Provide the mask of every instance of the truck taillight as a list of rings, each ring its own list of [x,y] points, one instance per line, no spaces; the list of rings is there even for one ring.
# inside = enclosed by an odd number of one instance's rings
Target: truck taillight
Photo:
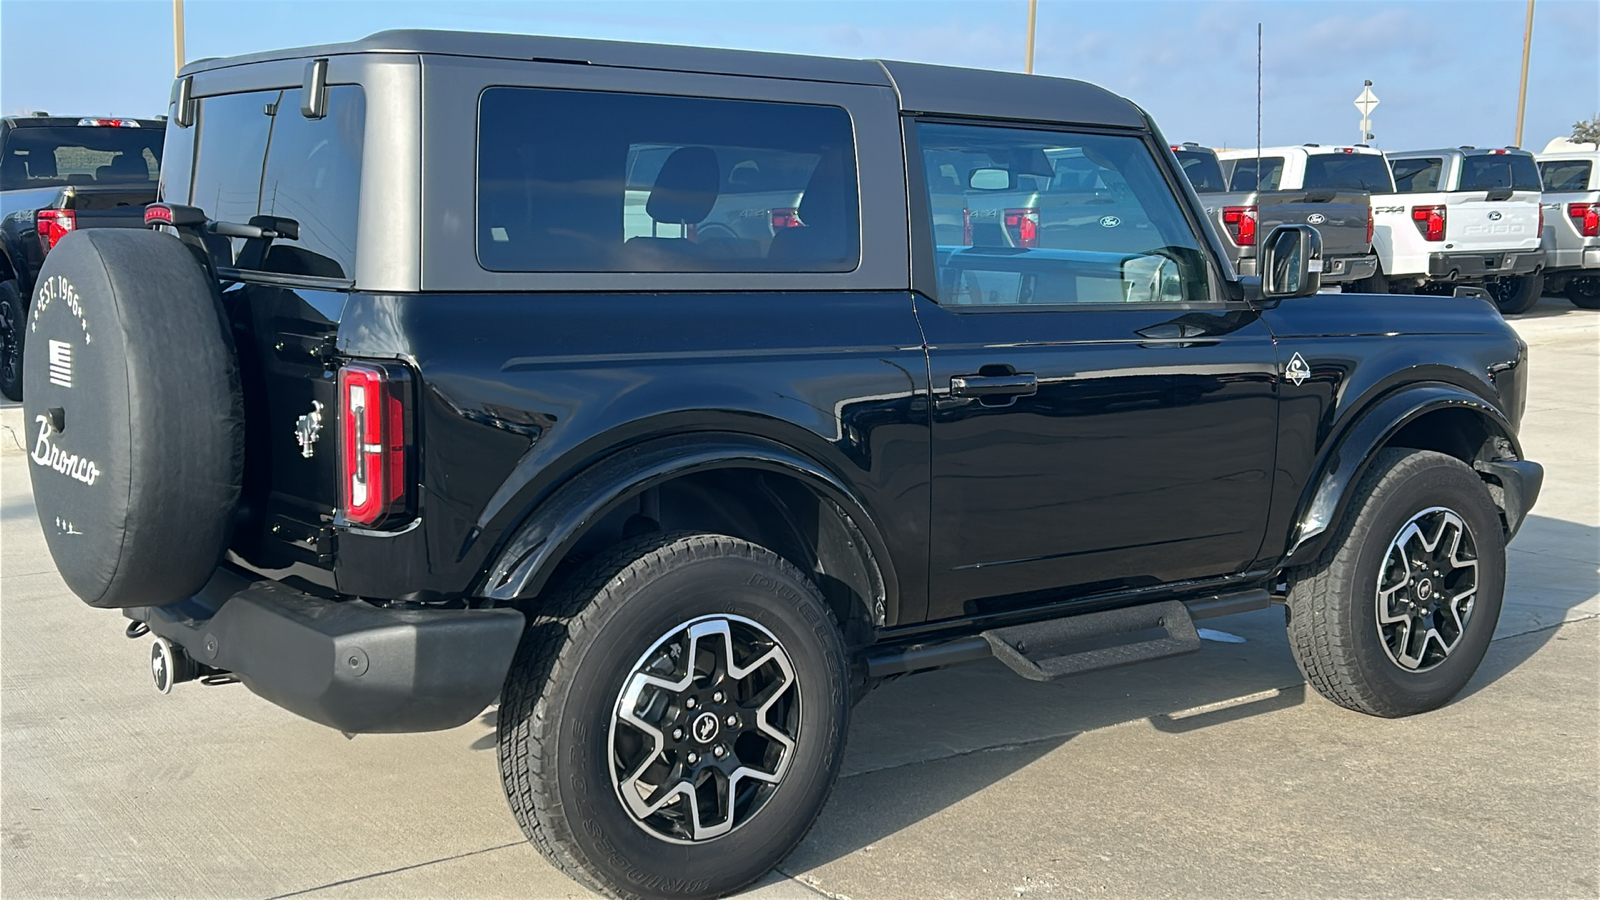
[[[1237,246],[1254,246],[1256,239],[1258,208],[1254,206],[1232,206],[1223,208],[1222,220]]]
[[[1426,241],[1435,242],[1444,240],[1446,229],[1446,207],[1442,205],[1427,205],[1412,207],[1411,216],[1419,232]]]
[[[99,118],[88,117],[79,119],[78,126],[141,128],[137,120],[114,118]]]
[[[797,208],[774,208],[770,210],[771,226],[775,232],[786,228],[803,227]]]
[[[75,230],[75,211],[68,209],[43,209],[36,214],[36,227],[43,252],[48,253],[67,234]]]
[[[1587,237],[1593,237],[1600,236],[1600,203],[1570,203],[1567,207],[1567,213],[1582,236]]]
[[[1039,228],[1039,208],[1008,208],[1003,211],[1003,222],[1016,247],[1033,248],[1038,246]]]
[[[399,366],[348,364],[340,369],[338,378],[341,428],[339,516],[347,523],[373,526],[406,510],[410,483],[407,402],[409,379]]]

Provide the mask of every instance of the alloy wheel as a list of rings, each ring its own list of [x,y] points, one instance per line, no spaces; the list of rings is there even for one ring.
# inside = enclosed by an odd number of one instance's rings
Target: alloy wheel
[[[1404,670],[1415,672],[1427,671],[1444,662],[1459,644],[1472,615],[1478,584],[1478,561],[1471,529],[1457,512],[1436,506],[1417,513],[1401,527],[1389,545],[1378,578],[1376,594],[1376,624],[1388,657]]]

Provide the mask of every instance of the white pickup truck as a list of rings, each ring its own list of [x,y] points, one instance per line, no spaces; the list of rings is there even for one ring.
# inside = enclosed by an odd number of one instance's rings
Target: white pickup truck
[[[1379,257],[1380,272],[1375,281],[1387,281],[1389,289],[1449,288],[1464,284],[1485,286],[1503,313],[1524,313],[1536,303],[1543,290],[1545,254],[1541,246],[1542,219],[1540,175],[1532,154],[1518,148],[1461,148],[1387,153],[1398,192],[1394,197],[1372,197],[1375,221],[1374,248]]]
[[[1600,310],[1600,151],[1546,152],[1537,156],[1544,186],[1544,246],[1548,255],[1547,290],[1563,292],[1578,307]]]

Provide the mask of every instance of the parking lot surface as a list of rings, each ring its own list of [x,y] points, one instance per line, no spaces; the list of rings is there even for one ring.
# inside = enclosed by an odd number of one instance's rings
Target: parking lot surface
[[[1543,496],[1511,548],[1505,610],[1485,664],[1463,695],[1443,710],[1403,721],[1373,719],[1332,706],[1306,688],[1292,662],[1276,608],[1203,623],[1244,642],[1208,642],[1198,654],[1046,684],[1023,681],[995,662],[918,675],[880,688],[856,710],[843,778],[810,837],[749,896],[768,898],[1388,895],[1486,897],[1597,897],[1600,887],[1600,315],[1551,297],[1514,323],[1532,348],[1532,376],[1523,436],[1527,455],[1547,466]],[[350,739],[271,706],[239,686],[184,685],[165,698],[150,688],[147,640],[127,641],[117,615],[87,608],[66,590],[48,556],[31,501],[20,407],[0,411],[0,892],[6,897],[587,897],[524,842],[501,797],[494,755],[494,711],[452,732]]]

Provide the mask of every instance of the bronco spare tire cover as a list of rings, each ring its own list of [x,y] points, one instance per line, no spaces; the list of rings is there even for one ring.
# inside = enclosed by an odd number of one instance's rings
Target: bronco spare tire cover
[[[212,285],[193,254],[173,236],[140,229],[96,229],[70,233],[46,257],[27,324],[29,347],[23,369],[27,446],[35,504],[52,557],[70,589],[92,607],[117,608],[166,605],[194,595],[212,575],[228,542],[241,484],[244,426],[240,381],[232,339]]]

